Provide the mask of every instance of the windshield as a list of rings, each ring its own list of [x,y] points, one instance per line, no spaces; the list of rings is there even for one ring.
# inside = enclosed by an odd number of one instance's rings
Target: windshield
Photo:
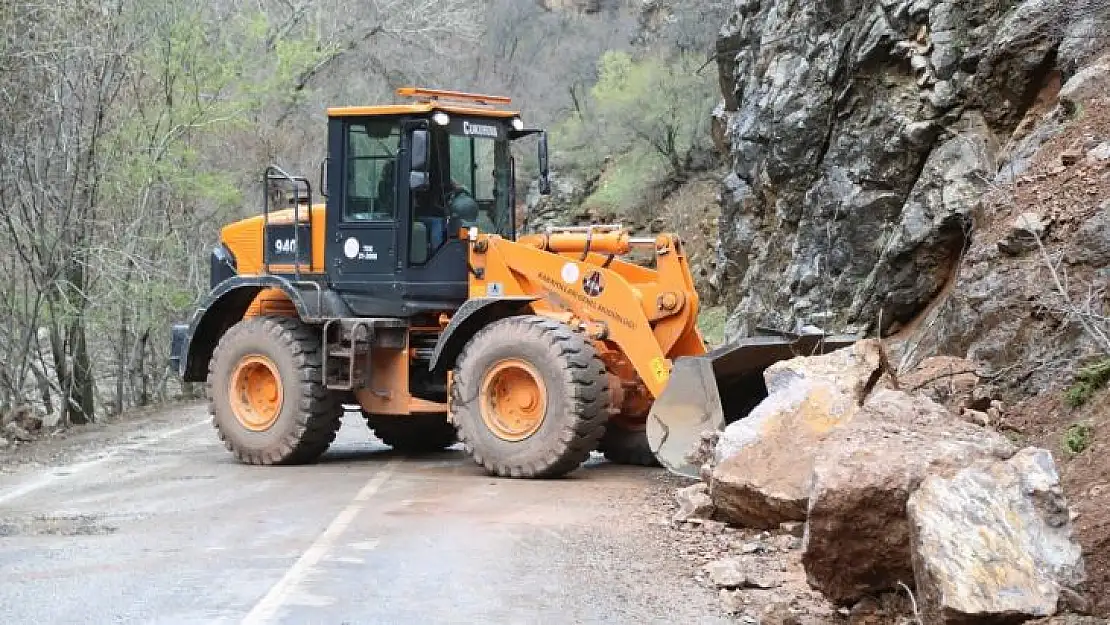
[[[442,186],[447,192],[448,206],[454,205],[464,207],[460,214],[466,227],[478,227],[480,231],[511,238],[514,234],[510,196],[510,186],[512,182],[510,151],[506,128],[501,123],[484,120],[456,120],[450,125],[447,137],[450,181]],[[475,215],[466,200],[467,195],[475,201],[478,209]]]

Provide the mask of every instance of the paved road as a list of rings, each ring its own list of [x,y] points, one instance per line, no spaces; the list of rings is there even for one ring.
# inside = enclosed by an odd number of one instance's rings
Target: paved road
[[[656,477],[649,471],[595,462],[565,480],[542,482],[491,479],[455,450],[422,459],[404,458],[372,440],[358,417],[349,417],[335,446],[318,466],[261,469],[236,464],[216,441],[201,407],[183,408],[139,427],[122,427],[80,440],[85,449],[49,466],[27,466],[0,476],[0,623],[322,623],[523,623],[716,623],[713,595],[695,585],[653,536],[644,510],[647,485]]]

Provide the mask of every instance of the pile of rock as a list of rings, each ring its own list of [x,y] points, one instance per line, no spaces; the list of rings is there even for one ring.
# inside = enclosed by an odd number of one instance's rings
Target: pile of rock
[[[903,391],[882,370],[881,344],[867,340],[833,354],[778,363],[765,372],[770,397],[748,417],[727,427],[703,470],[708,482],[682,490],[683,518],[711,518],[746,527],[778,530],[783,523],[805,522],[801,560],[809,585],[845,609],[893,590],[913,589],[924,623],[1010,622],[1049,617],[1064,609],[1083,610],[1084,568],[1055,465],[1048,451],[1033,448],[1019,449],[998,432],[958,417],[954,410],[999,409],[976,392],[968,371],[953,365],[950,388],[957,392],[937,397],[935,381],[927,378]]]
[[[43,417],[31,407],[22,405],[8,411],[0,415],[0,449],[22,442],[28,442],[34,439],[43,429]]]

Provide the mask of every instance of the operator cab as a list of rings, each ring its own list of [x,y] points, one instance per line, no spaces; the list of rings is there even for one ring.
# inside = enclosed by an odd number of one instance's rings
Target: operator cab
[[[325,257],[330,288],[338,292],[355,315],[408,317],[457,309],[469,297],[468,242],[459,234],[472,228],[509,239],[515,239],[515,169],[510,142],[532,134],[541,134],[541,161],[546,159],[546,141],[540,130],[526,130],[517,112],[495,108],[511,101],[507,98],[408,88],[397,93],[418,100],[413,104],[329,109],[329,141],[325,191],[327,196]]]

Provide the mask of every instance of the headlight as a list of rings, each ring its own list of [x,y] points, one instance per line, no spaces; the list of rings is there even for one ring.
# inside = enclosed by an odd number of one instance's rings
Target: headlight
[[[446,126],[450,123],[450,119],[449,115],[443,112],[437,112],[431,117],[434,123],[440,126]]]
[[[511,125],[514,130],[519,132],[523,130],[525,126],[523,121],[519,118],[512,118]]]

